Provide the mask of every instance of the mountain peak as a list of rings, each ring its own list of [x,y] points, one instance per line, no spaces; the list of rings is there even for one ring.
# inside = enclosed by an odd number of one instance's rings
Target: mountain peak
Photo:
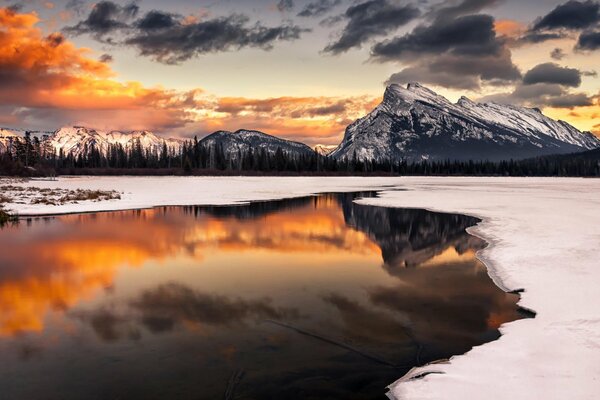
[[[479,103],[462,96],[456,104],[418,83],[410,83],[405,87],[395,84],[389,85],[386,89],[383,102],[373,111],[349,126],[339,147],[332,153],[332,157],[340,159],[356,157],[361,160],[393,161],[402,160],[410,161],[455,159],[464,160],[501,160],[533,157],[542,155],[575,152],[600,147],[600,139],[585,134],[568,124],[553,120],[543,115],[537,110],[510,105],[491,103]]]
[[[398,84],[390,84],[386,89],[384,95],[383,103],[394,108],[403,103],[413,103],[417,101],[444,108],[451,107],[452,103],[444,97],[419,83],[415,82],[410,82],[405,88]]]

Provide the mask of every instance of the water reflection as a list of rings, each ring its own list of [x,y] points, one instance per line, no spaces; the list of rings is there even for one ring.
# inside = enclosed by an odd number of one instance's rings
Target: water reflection
[[[466,351],[473,346],[498,337],[498,325],[518,318],[516,295],[504,293],[493,285],[474,253],[485,244],[464,230],[478,221],[465,216],[357,205],[352,199],[369,193],[322,196],[228,207],[169,207],[146,210],[77,215],[38,220],[0,230],[0,358],[0,385],[5,399],[162,398],[214,399],[326,398],[345,399],[384,398],[385,387],[412,366]]]

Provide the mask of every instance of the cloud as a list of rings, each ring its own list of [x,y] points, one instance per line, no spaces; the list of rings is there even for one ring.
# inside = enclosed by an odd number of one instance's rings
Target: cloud
[[[415,7],[411,5],[403,5],[391,0],[371,0],[350,7],[345,12],[344,17],[347,21],[346,25],[343,29],[338,39],[326,46],[324,50],[326,53],[338,54],[345,52],[352,48],[359,47],[367,41],[375,37],[385,35],[395,30],[413,20],[420,15],[420,11]]]
[[[521,43],[538,43],[550,40],[566,38],[572,36],[573,32],[585,30],[597,26],[600,22],[600,2],[589,0],[583,2],[571,0],[567,2],[559,5],[547,14],[537,19],[526,33],[521,39]]]
[[[187,119],[186,112],[181,103],[186,94],[155,88],[148,88],[137,82],[121,82],[115,79],[115,74],[107,62],[107,57],[96,60],[90,50],[77,47],[58,32],[45,36],[37,26],[39,19],[35,13],[18,13],[6,8],[0,8],[0,24],[5,28],[0,38],[0,105],[13,107],[11,113],[24,124],[48,128],[40,125],[49,115],[54,122],[63,124],[88,119],[88,123],[105,123],[109,120],[116,126],[139,126],[147,124],[146,128],[161,129],[183,125]]]
[[[512,62],[511,53],[503,39],[497,37],[493,17],[486,15],[468,15],[449,20],[437,21],[428,25],[419,25],[410,33],[375,44],[371,50],[372,60],[380,62],[400,62],[407,67],[388,78],[388,83],[404,83],[408,81],[415,81],[463,89],[478,89],[482,81],[489,84],[498,85],[520,79],[520,72]]]
[[[581,79],[582,73],[578,69],[572,68],[562,67],[554,63],[545,63],[534,66],[531,70],[527,71],[523,78],[523,84],[528,85],[540,83],[558,84],[560,85],[572,87],[579,87],[581,84]]]
[[[532,32],[530,31],[525,34],[519,40],[520,44],[529,43],[533,44],[540,43],[547,41],[552,40],[567,38],[569,36],[565,33],[557,32]]]
[[[532,31],[563,29],[578,30],[587,28],[594,25],[600,21],[600,3],[590,0],[583,2],[572,0],[558,6],[534,23]]]
[[[141,55],[150,57],[162,63],[175,64],[202,54],[236,50],[248,47],[252,47],[270,50],[277,41],[290,41],[299,39],[301,34],[310,30],[289,24],[272,27],[266,27],[258,23],[250,26],[248,17],[243,15],[234,15],[199,21],[190,23],[181,17],[156,11],[151,11],[135,23],[135,31],[124,40],[124,44],[136,47]]]
[[[283,97],[260,99],[237,97],[219,97],[207,95],[195,109],[196,118],[199,122],[194,125],[194,131],[205,134],[218,130],[228,130],[232,131],[242,128],[252,128],[289,139],[302,141],[310,145],[319,144],[337,144],[348,124],[372,110],[382,99],[366,96],[344,97]]]
[[[140,9],[133,2],[123,7],[108,0],[96,4],[85,20],[64,29],[66,33],[78,35],[91,34],[96,40],[115,45],[128,45],[137,49],[142,56],[147,56],[165,64],[175,64],[203,54],[237,50],[249,47],[259,48],[269,51],[277,41],[292,41],[300,38],[301,34],[310,30],[288,23],[277,26],[267,27],[258,22],[252,24],[247,16],[239,14],[200,20],[173,13],[157,10],[151,10],[141,17],[134,20]],[[278,4],[285,9],[294,6],[292,1],[283,1]],[[111,33],[119,33],[119,38],[107,37]]]
[[[294,1],[292,0],[279,0],[276,7],[281,12],[285,12],[293,10],[294,6]]]
[[[427,13],[427,17],[437,19],[452,19],[457,17],[476,13],[486,8],[496,6],[504,2],[504,0],[465,0],[455,1],[452,0],[448,1],[444,1],[431,7],[430,11]]]
[[[579,37],[576,46],[576,50],[589,50],[591,51],[600,49],[600,31],[589,31],[587,32],[583,32]]]
[[[182,18],[176,14],[153,10],[144,15],[144,16],[135,22],[135,26],[139,29],[143,31],[149,31],[161,29],[171,28],[178,23],[177,19]]]
[[[106,54],[102,54],[99,58],[99,61],[103,63],[109,63],[114,61],[114,59],[112,55],[105,53]]]
[[[502,93],[486,96],[479,100],[484,102],[491,101],[506,104],[514,104],[531,107],[544,108],[548,107],[572,109],[576,107],[584,107],[593,105],[595,99],[584,93],[571,93],[562,85],[554,83],[537,83],[528,85],[520,84],[510,93]]]
[[[297,15],[301,17],[316,17],[321,16],[327,13],[337,6],[341,4],[343,0],[319,0],[308,3]]]
[[[123,6],[106,0],[96,3],[93,7],[90,13],[86,19],[73,26],[65,28],[65,32],[77,35],[86,34],[91,34],[97,39],[111,41],[111,39],[105,39],[105,35],[120,30],[129,28],[129,21],[136,17],[139,11],[139,7],[134,3],[130,3]]]
[[[551,58],[558,61],[563,59],[566,55],[564,51],[563,50],[559,48],[554,48],[550,54],[550,56]]]

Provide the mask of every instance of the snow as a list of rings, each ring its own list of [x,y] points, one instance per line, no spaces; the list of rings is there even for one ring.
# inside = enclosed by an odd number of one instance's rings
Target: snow
[[[505,158],[525,158],[554,153],[569,153],[594,149],[600,146],[600,139],[588,132],[581,132],[564,121],[556,121],[544,115],[537,109],[492,103],[477,103],[463,96],[455,103],[417,83],[411,83],[405,88],[395,83],[387,87],[382,102],[366,116],[357,120],[347,128],[342,143],[331,155],[336,158],[352,158],[355,150],[359,159],[369,159],[382,160],[406,158],[420,159],[424,154],[442,160],[454,157],[461,159],[481,159],[498,158],[496,152],[501,151]],[[477,142],[483,146],[474,154],[462,155],[460,142]],[[434,137],[449,138],[454,151],[450,153],[440,145],[432,145],[430,139]],[[390,151],[391,142],[406,140],[404,147],[409,151],[401,153]],[[360,151],[365,148],[374,150],[370,152]]]
[[[12,208],[23,215],[137,208],[162,205],[223,204],[291,197],[323,192],[381,189],[380,197],[359,200],[360,202],[383,206],[425,208],[438,211],[455,212],[479,216],[484,221],[470,230],[492,244],[478,255],[485,262],[494,281],[505,290],[524,289],[519,305],[537,312],[536,318],[515,321],[501,326],[501,339],[475,348],[464,355],[453,357],[450,361],[417,368],[391,386],[390,396],[400,399],[426,400],[431,399],[545,399],[596,399],[600,390],[600,268],[598,261],[600,241],[600,180],[583,179],[529,178],[351,178],[300,177],[296,178],[188,177],[84,177],[80,178],[62,178],[57,181],[37,181],[20,184],[48,188],[117,190],[123,193],[121,200],[60,206],[17,205]]]

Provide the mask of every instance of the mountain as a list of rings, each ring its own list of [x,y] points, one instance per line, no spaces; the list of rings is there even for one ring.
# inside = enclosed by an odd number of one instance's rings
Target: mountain
[[[327,156],[338,147],[334,145],[316,145],[313,149],[316,153],[322,156]]]
[[[153,133],[148,131],[133,131],[129,132],[97,130],[78,126],[73,127],[65,127],[61,128],[52,134],[49,139],[51,145],[58,153],[62,150],[63,154],[71,154],[77,156],[85,153],[86,149],[90,149],[94,147],[105,155],[111,145],[121,144],[125,149],[130,148],[136,144],[138,140],[143,149],[158,153],[162,151],[164,142],[170,151],[177,153],[182,145],[182,141],[177,139],[163,138],[157,136]]]
[[[16,139],[25,137],[26,131],[24,130],[8,128],[0,128],[0,153],[5,152],[8,148],[11,141],[15,141]],[[34,137],[41,139],[52,134],[52,132],[33,131],[28,132]]]
[[[211,134],[202,139],[199,143],[203,146],[208,147],[214,147],[221,146],[227,160],[236,160],[239,154],[245,154],[251,149],[255,151],[262,149],[271,154],[275,154],[279,149],[287,155],[292,155],[296,156],[303,155],[313,155],[314,151],[308,146],[302,143],[286,140],[257,131],[251,130],[239,130],[234,132],[224,131],[218,131]]]
[[[348,126],[341,144],[330,155],[335,158],[382,161],[461,160],[488,160],[493,161],[534,157],[542,155],[580,152],[600,147],[600,140],[589,132],[583,133],[564,121],[556,121],[543,115],[539,109],[489,103],[478,103],[463,97],[455,104],[418,83],[411,83],[405,88],[395,84],[387,87],[383,100],[372,112]]]
[[[53,132],[30,132],[33,137],[37,137],[41,140],[48,140],[50,148],[53,148],[57,154],[61,152],[65,155],[72,155],[77,157],[94,148],[103,154],[107,153],[111,145],[121,144],[125,149],[132,148],[138,141],[143,149],[156,153],[162,153],[164,143],[171,152],[178,153],[182,145],[183,141],[178,139],[166,138],[162,138],[149,131],[133,131],[129,132],[113,131],[104,131],[78,126],[71,127],[63,127]],[[23,138],[27,131],[11,129],[0,128],[0,153],[6,151],[10,138]]]

